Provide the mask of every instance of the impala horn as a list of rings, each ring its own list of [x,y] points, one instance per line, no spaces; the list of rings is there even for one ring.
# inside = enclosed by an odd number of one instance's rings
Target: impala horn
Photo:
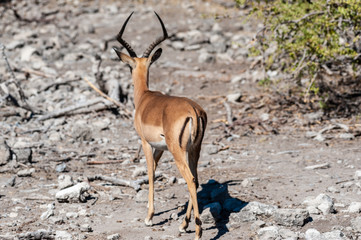
[[[119,43],[124,47],[125,47],[128,52],[132,58],[137,57],[136,53],[134,51],[130,45],[122,38],[122,35],[129,20],[133,14],[135,12],[132,12],[126,20],[123,25],[121,29],[116,38]]]
[[[148,58],[151,52],[152,52],[155,47],[168,38],[168,35],[165,27],[161,19],[157,13],[155,12],[154,12],[159,20],[160,23],[163,31],[163,36],[162,36],[157,39],[147,48],[143,54],[142,58]]]

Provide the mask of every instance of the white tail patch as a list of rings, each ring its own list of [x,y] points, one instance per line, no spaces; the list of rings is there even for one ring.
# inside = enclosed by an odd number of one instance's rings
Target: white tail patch
[[[187,143],[187,151],[189,148],[192,144],[192,130],[193,122],[193,118],[190,118],[189,125],[189,137]]]

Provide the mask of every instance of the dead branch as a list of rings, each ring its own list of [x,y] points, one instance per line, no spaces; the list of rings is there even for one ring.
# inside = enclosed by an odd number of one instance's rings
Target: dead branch
[[[88,113],[101,111],[111,109],[113,105],[113,103],[110,103],[104,102],[104,104],[100,105],[96,105],[92,107],[80,109],[72,112],[70,112],[67,114],[65,115],[71,115],[84,114]],[[122,110],[118,110],[119,115],[125,118],[128,118],[128,120],[131,116],[128,111],[126,112]]]
[[[325,11],[319,11],[317,12],[312,12],[307,14],[300,18],[296,20],[291,20],[283,22],[284,23],[293,23],[297,24],[302,21],[307,19],[308,18],[316,15],[320,15],[325,14]]]
[[[137,151],[134,156],[132,160],[132,162],[138,162],[140,157],[140,153],[142,148],[142,146],[140,143]]]
[[[292,73],[291,75],[294,76],[298,76],[299,73],[302,69],[304,65],[303,64],[304,61],[306,57],[307,50],[305,48],[303,54],[303,55],[296,68]]]
[[[100,90],[92,83],[86,78],[83,78],[89,86],[95,90],[96,92],[109,101],[113,103],[117,106],[121,108],[122,108],[122,110],[131,116],[132,114],[120,103],[112,98],[111,98],[105,94],[105,93]]]
[[[104,44],[103,51],[106,51],[108,47],[109,43],[109,42],[116,41],[116,37],[115,36],[110,38],[109,38],[104,41]]]
[[[317,77],[318,73],[315,73],[313,76],[313,77],[308,87],[304,98],[304,102],[308,102],[309,100],[309,92],[313,84]]]
[[[30,69],[25,68],[20,70],[23,72],[29,74],[31,74],[47,78],[54,78],[55,76],[47,74],[43,72],[31,69]]]
[[[61,85],[66,85],[70,83],[79,81],[82,79],[74,79],[65,81],[61,82],[58,82],[52,83],[39,90],[38,93],[49,90],[49,89],[53,87],[57,87]]]
[[[82,108],[86,108],[93,105],[100,103],[104,103],[105,104],[103,99],[99,98],[95,98],[97,99],[90,100],[86,102],[73,106],[71,106],[58,110],[52,112],[39,118],[38,117],[38,121],[43,121],[52,118],[54,118],[66,115],[74,111]]]
[[[52,22],[55,18],[50,19],[46,19],[47,17],[58,13],[58,10],[53,11],[48,13],[42,13],[40,18],[33,18],[29,19],[21,16],[18,12],[13,6],[11,9],[12,10],[14,15],[17,20],[27,23],[33,23],[31,22],[42,23],[48,23]]]
[[[123,160],[109,160],[107,161],[91,161],[87,162],[87,165],[95,165],[110,164],[121,163],[125,161]]]
[[[2,53],[2,56],[6,64],[7,68],[11,75],[12,79],[9,83],[13,83],[15,85],[19,95],[22,103],[20,106],[21,107],[31,112],[34,112],[32,108],[30,107],[26,101],[25,95],[19,83],[18,82],[14,73],[7,58],[7,56],[5,52],[5,44],[4,46],[1,42],[0,44],[0,48]]]
[[[23,198],[26,200],[35,201],[54,201],[54,198],[45,197],[45,196],[43,197],[27,197]]]
[[[113,183],[111,184],[117,185],[129,187],[131,187],[137,191],[140,190],[142,184],[148,183],[149,180],[147,176],[143,178],[136,180],[127,180],[109,177],[101,175],[94,175],[96,176],[88,177],[88,181],[102,180],[108,182]],[[160,178],[158,177],[164,176],[160,173],[156,173],[155,175],[155,179]]]
[[[102,71],[100,71],[100,69],[102,62],[102,58],[99,56],[97,56],[97,60],[98,58],[99,60],[97,67],[97,72],[93,75],[95,75],[95,80],[98,85],[100,90],[103,92],[108,93],[105,88],[105,84],[104,79],[103,80],[104,75]]]
[[[5,110],[1,109],[0,116],[0,118],[4,117],[15,116],[19,115],[19,112],[18,112],[13,109],[7,110],[9,111],[3,111]]]

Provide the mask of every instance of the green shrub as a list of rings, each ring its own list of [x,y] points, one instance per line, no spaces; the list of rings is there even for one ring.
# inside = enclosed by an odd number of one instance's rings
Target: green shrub
[[[307,94],[318,88],[314,85],[320,78],[320,74],[334,72],[342,68],[352,67],[354,73],[360,69],[361,51],[361,4],[359,0],[290,0],[257,1],[236,0],[239,5],[247,5],[251,7],[250,15],[256,16],[262,20],[264,24],[264,28],[259,31],[256,36],[256,44],[252,50],[253,54],[258,52],[262,55],[270,45],[271,42],[277,42],[277,50],[270,56],[266,56],[263,66],[267,69],[277,69],[292,76],[296,83],[300,83],[300,78],[306,78],[311,79],[304,90]],[[313,92],[319,94],[325,91],[325,89],[321,89]],[[352,74],[352,70],[345,73]]]

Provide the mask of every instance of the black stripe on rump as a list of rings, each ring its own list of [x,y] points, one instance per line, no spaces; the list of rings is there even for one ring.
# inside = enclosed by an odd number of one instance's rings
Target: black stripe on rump
[[[193,109],[195,113],[197,121],[197,123],[196,136],[194,138],[195,142],[198,137],[199,131],[200,131],[199,126],[199,116],[196,109],[195,108],[194,106]]]
[[[202,141],[204,137],[205,129],[206,125],[205,127],[205,119],[202,117],[200,117],[200,118],[202,122],[202,128],[201,132],[202,130],[201,141]]]
[[[191,118],[192,117],[188,117],[186,118],[180,133],[179,138],[179,144],[181,148],[182,146],[182,140],[185,128],[187,124]]]

